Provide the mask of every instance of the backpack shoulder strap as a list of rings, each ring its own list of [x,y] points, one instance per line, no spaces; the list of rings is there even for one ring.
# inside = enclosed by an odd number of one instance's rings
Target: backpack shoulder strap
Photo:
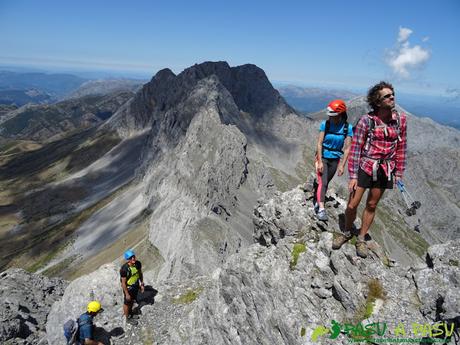
[[[400,136],[401,130],[401,119],[400,115],[398,111],[396,111],[396,117],[397,127],[398,141],[401,141],[401,134]]]
[[[349,123],[346,121],[345,121],[343,129],[343,134],[345,139],[347,137],[349,129]]]
[[[370,112],[366,117],[367,119],[367,128],[366,141],[364,146],[364,150],[367,151],[369,148],[371,140],[372,141],[374,129],[375,129],[375,121]]]
[[[375,121],[373,117],[372,117],[369,113],[367,117],[368,119],[368,136],[369,134],[369,133],[374,131],[375,127]]]
[[[330,130],[330,121],[328,120],[326,120],[325,125],[325,137],[326,135]]]
[[[91,319],[90,316],[85,313],[84,313],[77,319],[77,323],[78,327],[80,327],[86,324],[87,324],[91,323]]]
[[[121,267],[120,272],[125,270],[127,275],[126,277],[126,281],[127,280],[131,277],[132,273],[130,269],[130,266],[126,263]],[[121,280],[121,277],[120,278]]]

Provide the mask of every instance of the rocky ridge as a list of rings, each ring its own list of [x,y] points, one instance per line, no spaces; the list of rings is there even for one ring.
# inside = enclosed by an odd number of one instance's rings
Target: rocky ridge
[[[111,116],[127,101],[135,94],[129,91],[123,91],[121,92],[116,92],[106,95],[92,95],[79,98],[62,101],[54,104],[42,105],[26,105],[8,113],[2,117],[0,124],[0,134],[3,138],[12,139],[24,139],[42,141],[49,141],[58,139],[66,135],[71,131],[79,130],[100,124]]]
[[[210,264],[214,268],[230,254],[251,243],[251,209],[258,197],[271,193],[274,188],[274,173],[279,174],[278,180],[292,179],[300,182],[296,169],[297,163],[302,160],[303,139],[307,122],[297,116],[271,85],[263,71],[254,65],[231,67],[225,62],[208,62],[188,68],[177,76],[167,69],[160,71],[104,125],[104,129],[111,128],[126,139],[141,133],[148,133],[148,143],[142,150],[142,164],[137,171],[137,179],[144,188],[144,204],[152,214],[149,229],[149,240],[160,252],[165,264],[160,270],[160,276],[167,277],[199,274],[208,271]]]
[[[340,250],[331,251],[332,230],[339,227],[345,201],[334,195],[327,203],[331,211],[331,221],[329,225],[316,221],[311,203],[311,195],[298,188],[284,193],[276,193],[273,198],[260,200],[254,214],[255,238],[265,237],[264,244],[256,243],[231,256],[221,267],[208,274],[178,282],[170,281],[155,282],[152,274],[146,272],[146,282],[152,286],[146,305],[142,306],[139,326],[124,326],[121,315],[121,292],[118,286],[118,270],[116,265],[110,264],[70,283],[61,300],[53,305],[46,326],[49,344],[63,344],[62,325],[67,318],[79,316],[89,299],[100,299],[106,311],[95,319],[98,338],[112,344],[230,344],[329,344],[327,337],[312,340],[313,329],[321,325],[328,326],[331,320],[370,323],[384,320],[390,324],[387,337],[395,336],[392,332],[396,323],[430,323],[458,318],[458,295],[460,291],[459,240],[430,248],[427,255],[427,263],[412,267],[396,266],[371,239],[368,244],[372,250],[368,259],[356,257],[354,246],[347,244]],[[336,341],[344,344],[349,342],[343,333]]]
[[[78,98],[86,96],[105,95],[112,93],[119,92],[131,92],[135,93],[142,85],[145,82],[141,80],[125,79],[99,79],[97,80],[92,80],[85,82],[77,89],[67,96],[66,97],[67,99],[72,98]]]

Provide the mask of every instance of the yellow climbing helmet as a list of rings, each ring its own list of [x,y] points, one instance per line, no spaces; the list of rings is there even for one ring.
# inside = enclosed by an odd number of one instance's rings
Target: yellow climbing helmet
[[[87,311],[90,312],[96,313],[103,310],[102,309],[100,302],[96,301],[92,301],[88,303],[87,307]]]

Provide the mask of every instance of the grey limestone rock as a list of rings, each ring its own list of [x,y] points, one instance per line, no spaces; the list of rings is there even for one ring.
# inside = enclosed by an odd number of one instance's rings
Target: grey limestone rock
[[[45,335],[45,325],[47,317],[53,303],[61,298],[68,283],[58,278],[49,279],[43,276],[29,273],[21,269],[10,269],[0,273],[0,342],[11,344],[37,344]]]
[[[263,245],[256,243],[228,257],[221,267],[190,279],[163,280],[154,286],[158,291],[153,303],[142,307],[139,325],[133,328],[125,325],[117,318],[122,309],[118,301],[122,293],[114,282],[117,278],[115,266],[106,266],[91,274],[71,283],[62,300],[53,306],[47,325],[49,339],[57,341],[60,331],[58,327],[67,317],[81,312],[84,302],[92,296],[102,299],[106,310],[97,321],[101,337],[106,335],[112,344],[143,344],[151,342],[157,344],[328,344],[330,340],[326,337],[313,341],[311,337],[316,326],[330,326],[331,320],[370,323],[384,320],[393,326],[392,322],[417,323],[431,322],[434,318],[426,311],[431,309],[436,285],[446,303],[451,303],[452,309],[443,304],[442,318],[452,317],[456,301],[459,269],[453,260],[458,260],[458,243],[450,242],[430,250],[435,267],[388,267],[383,251],[373,244],[368,259],[358,258],[353,244],[345,244],[340,250],[331,251],[332,233],[327,224],[323,230],[314,220],[313,207],[305,204],[306,194],[299,188],[261,200],[257,205],[255,233],[275,238],[275,244],[267,237]],[[334,219],[343,210],[344,200],[336,199],[325,204]],[[341,335],[334,341],[340,344],[349,343],[345,335]],[[364,314],[363,309],[366,305],[371,314]],[[286,230],[284,237],[279,236],[281,228]],[[372,293],[376,300],[366,299]],[[433,274],[438,274],[439,278],[433,281]],[[306,227],[298,227],[303,222],[307,222]],[[445,260],[435,259],[444,254]],[[78,300],[80,305],[73,303],[73,299]],[[64,313],[62,305],[68,306]],[[299,255],[294,259],[296,250]]]
[[[439,321],[460,318],[460,254],[460,239],[443,244],[434,245],[428,249],[427,257],[428,267],[414,273],[414,279],[418,289],[417,293],[422,303],[421,309],[424,315],[434,321]]]
[[[48,343],[54,345],[65,344],[65,338],[63,332],[63,324],[69,319],[77,319],[80,315],[86,311],[86,307],[89,302],[93,300],[99,300],[105,311],[95,317],[94,322],[96,329],[95,336],[102,341],[109,342],[111,338],[122,335],[123,317],[122,309],[123,297],[118,270],[119,268],[114,264],[109,264],[101,267],[90,274],[79,278],[71,282],[60,300],[53,304],[46,325],[46,330]]]

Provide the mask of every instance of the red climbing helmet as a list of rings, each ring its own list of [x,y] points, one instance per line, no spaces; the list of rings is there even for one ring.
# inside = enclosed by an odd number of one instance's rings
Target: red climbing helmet
[[[330,116],[336,116],[344,112],[346,112],[347,108],[345,103],[344,101],[340,99],[337,99],[330,102],[327,107],[327,115]]]

